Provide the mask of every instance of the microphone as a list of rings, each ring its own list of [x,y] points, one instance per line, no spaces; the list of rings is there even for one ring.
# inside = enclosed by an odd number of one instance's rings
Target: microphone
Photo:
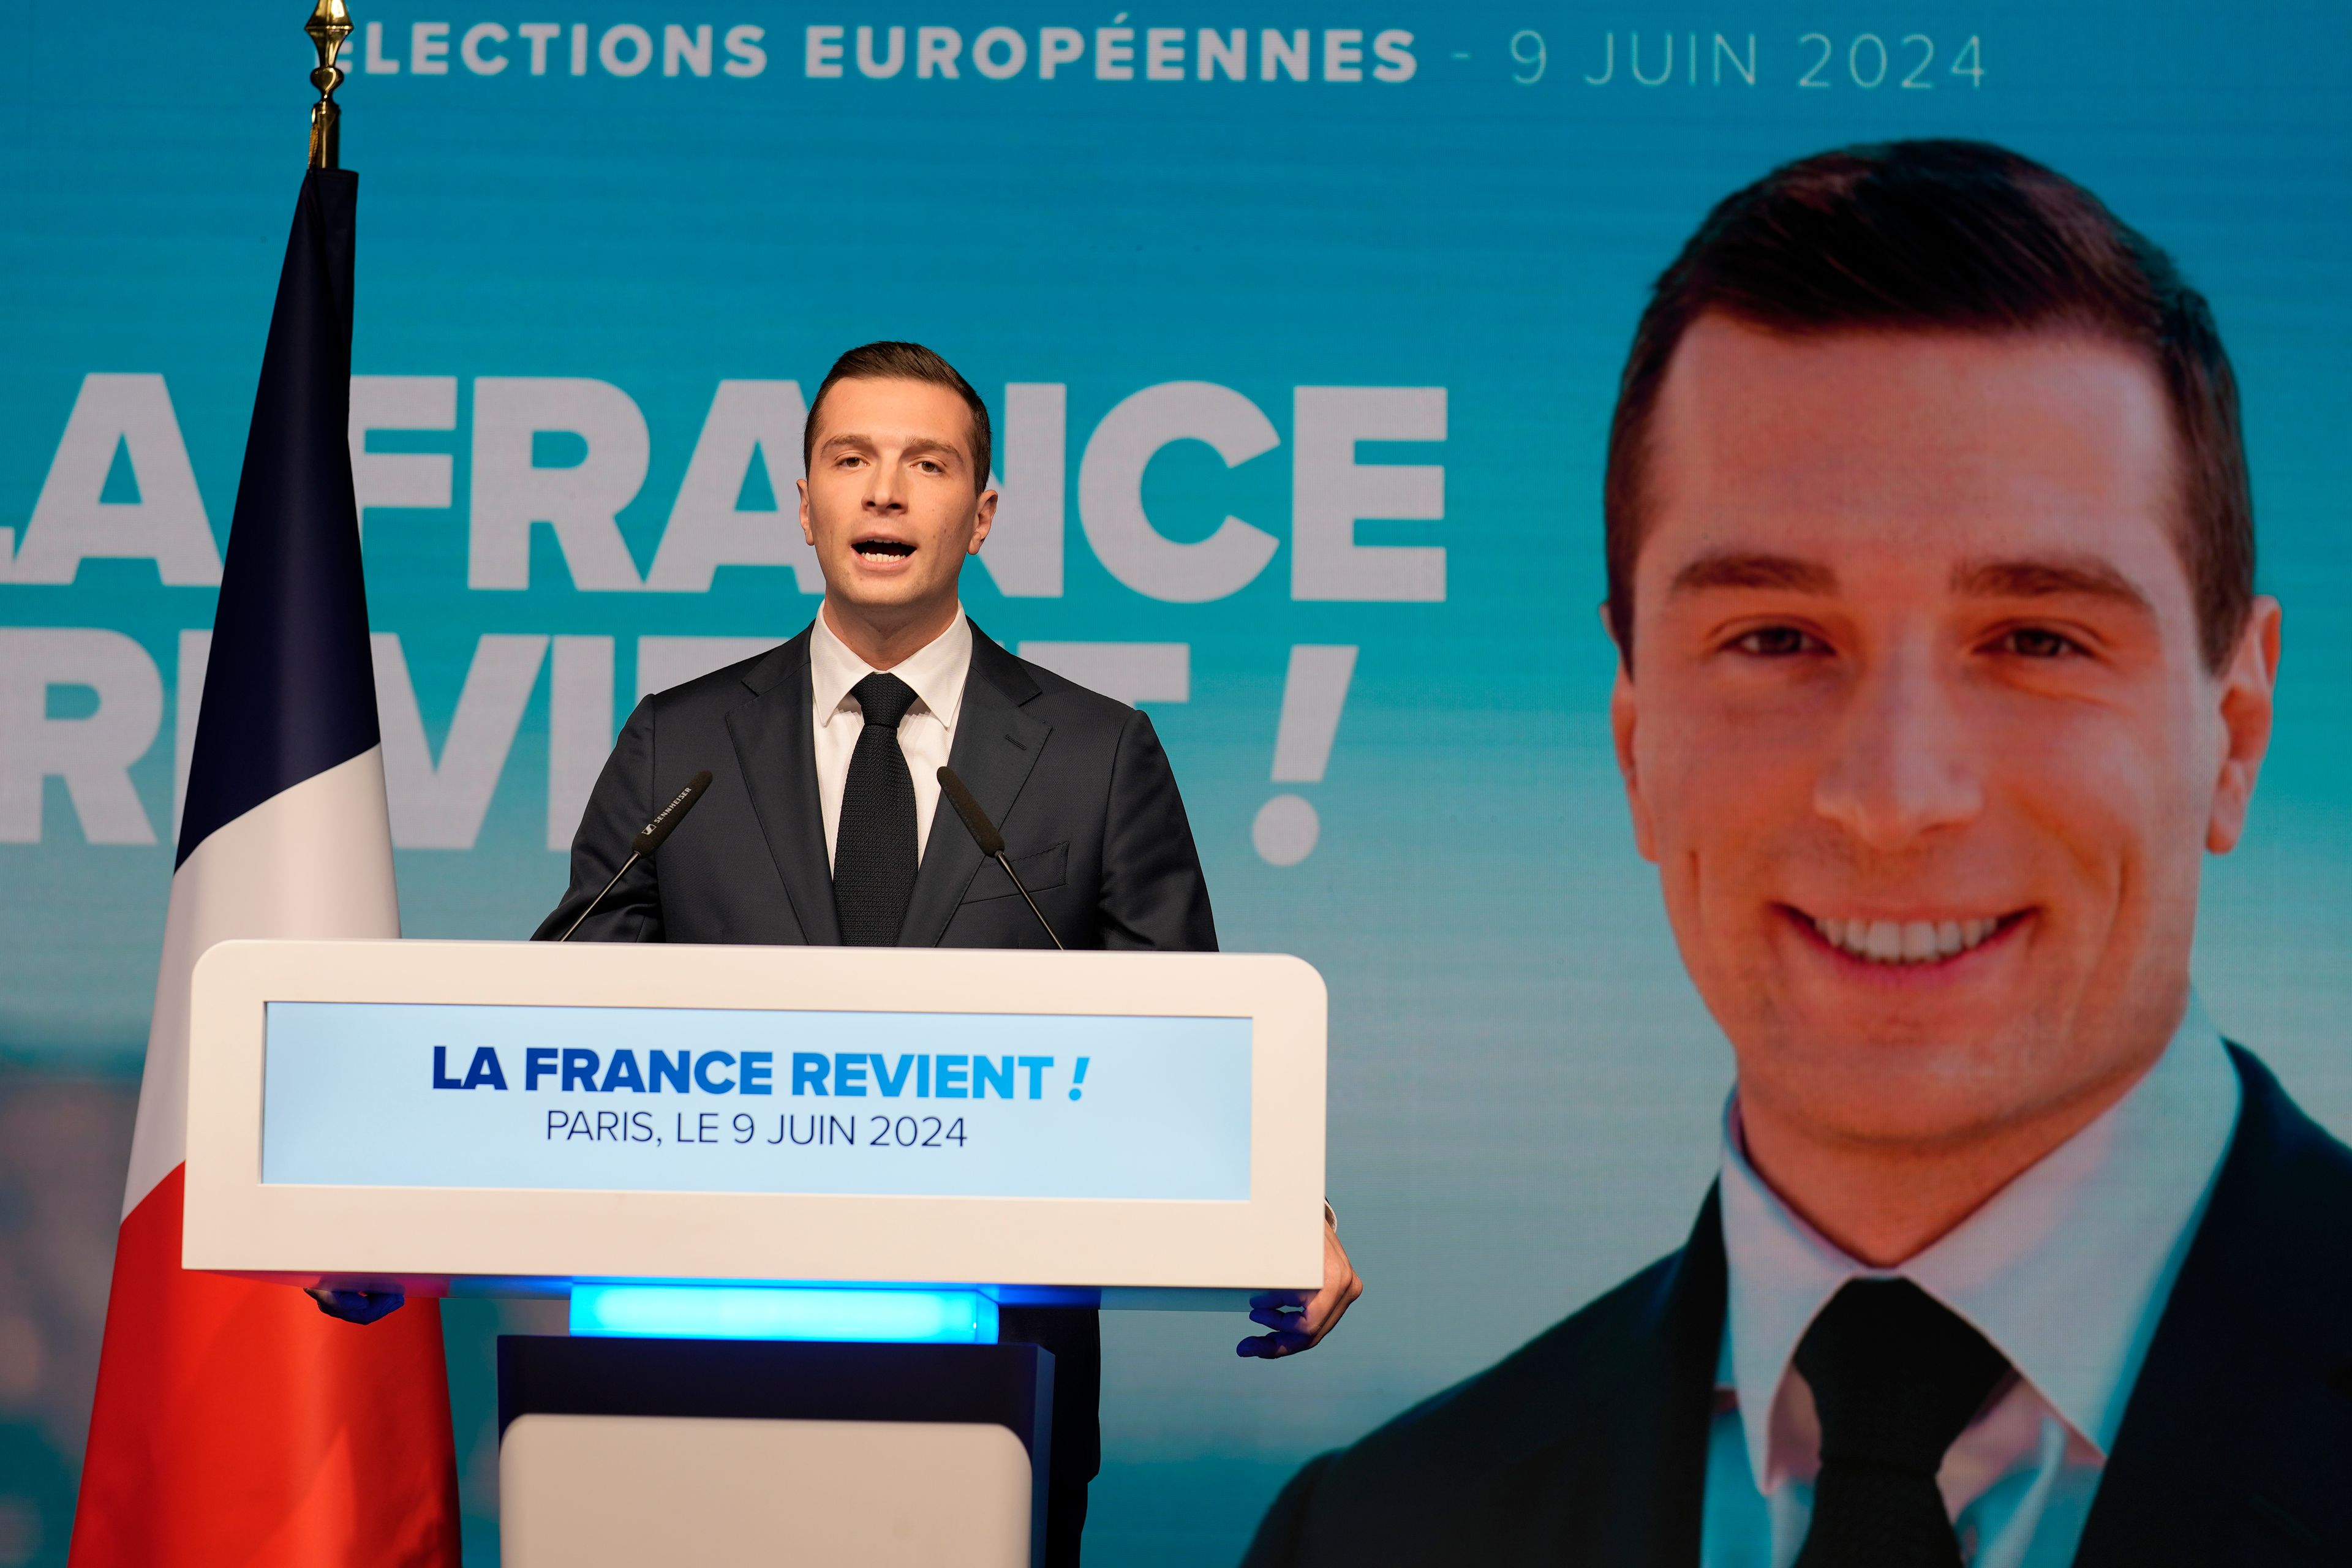
[[[1057,950],[1067,951],[1011,865],[1002,836],[969,789],[950,766],[939,767],[937,776],[942,790],[983,855],[994,858],[1004,870]]]
[[[640,859],[653,855],[697,803],[713,780],[709,770],[698,771],[640,830],[632,842],[630,853],[616,872],[556,941],[567,942],[582,923],[596,909],[625,873]]]

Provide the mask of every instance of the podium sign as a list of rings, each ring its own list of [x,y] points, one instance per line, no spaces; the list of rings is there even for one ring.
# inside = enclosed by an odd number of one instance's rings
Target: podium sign
[[[391,1281],[425,1292],[468,1279],[560,1285],[592,1279],[966,1284],[1010,1289],[1234,1289],[1310,1287],[1320,1279],[1325,999],[1320,979],[1300,960],[1258,955],[406,942],[222,943],[197,966],[193,1013],[185,1266],[293,1280]]]
[[[1247,1201],[1250,1188],[1250,1018],[828,1012],[270,1001],[265,1010],[261,1180],[264,1184]]]

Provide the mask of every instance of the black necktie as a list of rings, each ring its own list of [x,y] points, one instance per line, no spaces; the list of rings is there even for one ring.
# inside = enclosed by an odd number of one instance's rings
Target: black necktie
[[[1821,1460],[1810,1527],[1794,1568],[1961,1568],[1960,1550],[1936,1479],[1947,1450],[1972,1420],[2009,1366],[2004,1357],[1970,1325],[1906,1279],[1850,1280],[1815,1319],[1793,1359],[1813,1394],[1822,1428]]]
[[[915,691],[896,676],[879,672],[866,676],[852,690],[865,721],[847,772],[837,825],[834,868],[834,895],[843,943],[849,945],[896,945],[905,919],[918,869],[917,816],[913,781],[898,734],[899,723],[917,699]]]

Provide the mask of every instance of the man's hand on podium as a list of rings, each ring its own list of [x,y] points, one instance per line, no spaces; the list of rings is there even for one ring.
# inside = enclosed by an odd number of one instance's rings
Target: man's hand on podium
[[[369,1324],[387,1316],[404,1304],[404,1294],[398,1291],[375,1292],[314,1287],[305,1290],[325,1315],[356,1324]]]
[[[1335,1215],[1327,1201],[1322,1287],[1311,1295],[1303,1291],[1272,1292],[1253,1298],[1251,1320],[1275,1331],[1240,1341],[1235,1353],[1245,1358],[1276,1359],[1314,1348],[1331,1330],[1365,1289],[1338,1237]]]

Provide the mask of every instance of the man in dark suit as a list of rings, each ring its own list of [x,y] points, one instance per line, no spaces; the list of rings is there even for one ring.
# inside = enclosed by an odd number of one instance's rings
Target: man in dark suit
[[[591,796],[572,848],[571,888],[536,935],[547,940],[569,930],[622,866],[637,829],[698,771],[711,772],[709,790],[654,857],[638,862],[595,906],[570,940],[1014,948],[1053,945],[1025,901],[942,801],[938,769],[950,764],[1002,833],[1016,872],[1068,948],[1210,951],[1217,945],[1209,900],[1178,786],[1148,717],[1009,654],[965,618],[956,593],[962,562],[982,547],[995,510],[986,405],[947,362],[919,345],[885,342],[849,351],[821,383],[807,419],[799,521],[826,579],[825,600],[812,627],[767,653],[644,700],[628,720]],[[1025,1307],[1002,1312],[1003,1337],[1043,1345],[1056,1356],[1047,1561],[1076,1563],[1088,1481],[1098,1467],[1099,1333],[1093,1310]],[[1304,1302],[1263,1307],[1252,1316],[1271,1331],[1243,1342],[1242,1354],[1276,1357],[1312,1346],[1361,1291],[1334,1234],[1327,1232],[1325,1288]]]
[[[2208,308],[2162,254],[2074,184],[1985,144],[1913,142],[1824,154],[1782,168],[1719,205],[1656,286],[1622,383],[1605,491],[1611,629],[1621,657],[1612,721],[1639,848],[1655,864],[1683,961],[1738,1059],[1717,1182],[1685,1245],[1489,1370],[1303,1470],[1280,1495],[1250,1551],[1252,1567],[1456,1563],[1887,1568],[2352,1563],[2352,1154],[2296,1110],[2269,1071],[2206,1023],[2189,985],[2201,858],[2237,843],[2271,730],[2280,608],[2254,592],[2252,513],[2232,376]]]

